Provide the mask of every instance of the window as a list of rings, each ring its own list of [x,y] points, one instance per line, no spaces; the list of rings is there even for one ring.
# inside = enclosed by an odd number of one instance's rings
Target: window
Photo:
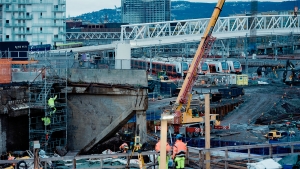
[[[40,32],[42,32],[42,27],[40,27]]]
[[[6,39],[9,39],[9,35],[6,35]]]
[[[54,35],[54,38],[58,38],[58,35]]]
[[[7,9],[11,6],[9,4],[6,4],[6,9]]]
[[[29,16],[29,12],[28,13],[27,11],[26,16]]]
[[[40,14],[40,17],[42,17],[42,11]]]
[[[9,20],[6,20],[6,23],[9,23]]]
[[[28,27],[25,29],[28,31],[31,29]]]

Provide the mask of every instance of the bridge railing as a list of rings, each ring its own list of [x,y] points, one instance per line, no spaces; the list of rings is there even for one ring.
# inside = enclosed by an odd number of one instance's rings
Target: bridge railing
[[[293,32],[295,33],[299,33],[299,15],[297,18],[293,15],[259,15],[254,18],[250,16],[242,16],[224,17],[220,17],[217,22],[213,31],[213,34],[218,33],[234,33],[243,32],[244,34],[248,33],[249,35],[251,29],[256,29],[258,33],[268,34],[275,33],[289,33]],[[204,32],[206,28],[210,18],[204,18],[202,19],[196,19],[186,20],[172,21],[151,23],[147,23],[126,25],[122,25],[121,34],[121,41],[130,39],[131,40],[145,39],[149,39],[165,37],[174,37],[192,35],[200,35]]]

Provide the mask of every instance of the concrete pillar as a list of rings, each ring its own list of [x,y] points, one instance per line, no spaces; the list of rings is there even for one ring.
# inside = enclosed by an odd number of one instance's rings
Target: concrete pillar
[[[147,126],[146,115],[146,111],[136,111],[136,124],[139,130],[139,133],[141,141],[142,144],[146,142],[147,140]]]
[[[131,47],[130,43],[126,43],[126,41],[117,44],[115,50],[115,69],[131,69]]]
[[[210,149],[210,95],[208,94],[204,94],[205,98],[205,149]],[[210,152],[206,152],[206,160],[210,160]],[[210,169],[210,162],[207,162],[206,165],[206,169]]]

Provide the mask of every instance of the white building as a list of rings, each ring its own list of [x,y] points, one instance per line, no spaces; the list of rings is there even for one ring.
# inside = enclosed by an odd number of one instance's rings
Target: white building
[[[31,44],[29,45],[48,44],[54,45],[65,43],[66,39],[65,35],[66,33],[65,18],[66,20],[66,0],[0,0],[0,41],[27,41]]]

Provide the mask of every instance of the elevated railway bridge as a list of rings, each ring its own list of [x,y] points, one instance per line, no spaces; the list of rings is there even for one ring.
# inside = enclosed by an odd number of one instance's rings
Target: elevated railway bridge
[[[116,41],[110,44],[91,46],[71,49],[74,52],[94,52],[112,50],[110,51],[115,51],[117,47],[117,44],[124,43],[129,44],[131,49],[138,49],[150,47],[154,47],[178,44],[182,44],[193,43],[198,44],[207,25],[210,18],[205,18],[203,19],[197,19],[161,22],[136,24],[126,25],[122,25],[121,32],[73,32],[67,33],[67,41],[90,40],[109,40]],[[299,28],[299,18],[292,15],[259,15],[254,18],[249,16],[220,17],[217,22],[212,35],[219,40],[219,50],[221,47],[226,54],[233,50],[244,50],[244,41],[245,37],[250,35],[250,30],[256,29],[256,34],[258,41],[258,48],[272,48],[270,42],[276,42],[275,45],[283,47],[289,45],[295,50],[295,46],[298,45],[300,29]],[[236,39],[232,45],[232,41],[226,41],[229,39]]]

